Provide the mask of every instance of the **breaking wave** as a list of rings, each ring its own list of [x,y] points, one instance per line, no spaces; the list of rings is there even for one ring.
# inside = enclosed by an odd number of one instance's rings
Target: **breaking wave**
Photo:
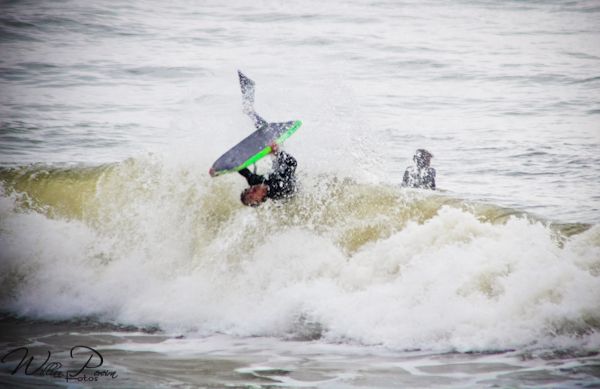
[[[151,156],[97,167],[51,167],[38,165],[0,170],[1,191],[0,203],[1,309],[11,314],[50,320],[69,320],[85,317],[143,327],[156,326],[170,333],[225,333],[244,336],[273,336],[375,344],[404,349],[491,350],[525,346],[598,347],[600,343],[600,229],[599,225],[557,224],[514,210],[464,201],[441,193],[402,189],[386,185],[368,184],[328,174],[300,178],[304,186],[297,197],[285,204],[268,203],[257,209],[242,207],[238,198],[244,181],[234,175],[213,179],[196,166],[173,165]]]

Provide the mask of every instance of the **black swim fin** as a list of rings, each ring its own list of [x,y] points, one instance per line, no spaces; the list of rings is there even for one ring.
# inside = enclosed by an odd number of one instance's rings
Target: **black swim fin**
[[[259,129],[268,126],[268,122],[261,117],[255,112],[254,107],[255,83],[241,72],[238,69],[238,73],[242,95],[242,104],[243,112],[250,117],[253,121],[256,128]]]

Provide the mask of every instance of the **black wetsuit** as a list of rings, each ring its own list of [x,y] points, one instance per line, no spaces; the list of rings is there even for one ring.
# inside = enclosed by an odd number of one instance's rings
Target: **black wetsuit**
[[[273,164],[273,171],[266,179],[264,176],[250,172],[250,170],[246,168],[239,171],[240,174],[245,177],[250,186],[261,184],[266,184],[268,188],[267,197],[271,199],[276,200],[287,198],[293,195],[296,191],[296,184],[295,173],[297,162],[295,158],[283,151],[279,151]]]
[[[404,174],[403,181],[402,185],[406,187],[426,189],[436,190],[435,176],[436,178],[436,172],[434,168],[422,166],[411,166],[406,169]]]

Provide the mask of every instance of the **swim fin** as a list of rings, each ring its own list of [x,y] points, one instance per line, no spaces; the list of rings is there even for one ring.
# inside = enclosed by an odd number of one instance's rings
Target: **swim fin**
[[[259,129],[268,126],[268,122],[261,117],[256,113],[254,109],[255,91],[255,83],[241,72],[238,69],[238,73],[242,95],[242,109],[244,113],[250,117],[253,121],[256,128]]]

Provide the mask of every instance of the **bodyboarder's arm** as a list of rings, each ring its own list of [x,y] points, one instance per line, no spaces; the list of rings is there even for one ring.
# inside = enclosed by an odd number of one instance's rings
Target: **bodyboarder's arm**
[[[239,174],[246,178],[247,181],[250,186],[261,184],[265,183],[265,178],[261,175],[253,173],[249,170],[249,169],[245,168],[241,170],[240,169]]]

